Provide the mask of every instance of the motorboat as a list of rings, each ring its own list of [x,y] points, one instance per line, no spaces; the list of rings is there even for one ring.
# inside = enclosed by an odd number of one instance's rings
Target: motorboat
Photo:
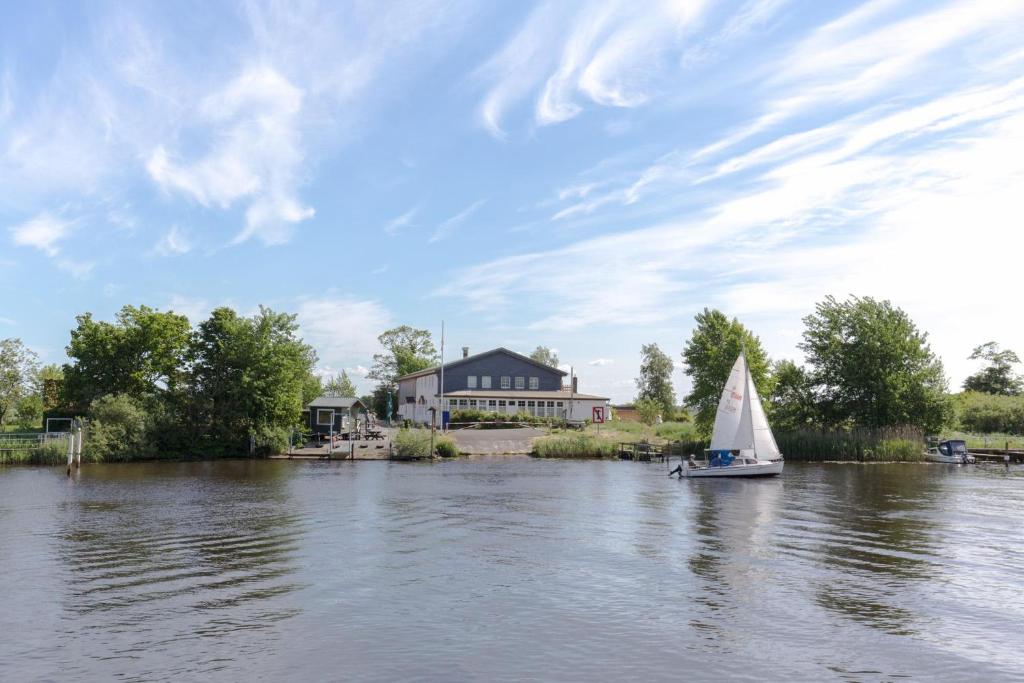
[[[754,383],[745,354],[741,352],[732,369],[721,394],[709,449],[705,450],[703,463],[691,458],[683,461],[675,471],[682,478],[729,477],[757,477],[778,475],[783,471],[784,462],[769,425]]]
[[[970,454],[967,448],[965,440],[944,440],[928,448],[925,453],[924,456],[927,461],[937,463],[966,465],[964,464],[974,464],[976,460],[974,455]]]

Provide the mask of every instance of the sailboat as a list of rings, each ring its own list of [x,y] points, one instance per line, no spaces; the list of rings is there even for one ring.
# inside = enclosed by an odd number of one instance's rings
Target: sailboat
[[[769,425],[751,375],[745,355],[742,351],[732,369],[720,398],[711,440],[711,447],[706,452],[704,465],[691,460],[681,465],[680,477],[696,478],[705,477],[751,477],[776,475],[782,473],[784,462]]]

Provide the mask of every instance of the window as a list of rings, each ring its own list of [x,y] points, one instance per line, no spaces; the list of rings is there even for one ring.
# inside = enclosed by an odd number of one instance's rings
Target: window
[[[495,400],[489,400],[488,402],[488,406],[491,408],[495,408],[497,404]]]
[[[533,401],[527,401],[527,406],[533,408],[531,407],[535,407],[535,402]]]
[[[526,401],[521,400],[519,401],[518,402],[518,407],[523,408],[526,406]]]
[[[334,421],[334,411],[330,409],[317,409],[317,426],[332,426]]]
[[[500,385],[501,389],[511,389],[511,376],[501,376],[500,381]]]
[[[529,390],[535,390],[539,389],[539,377],[529,377]]]
[[[498,402],[498,406],[502,408],[506,407],[506,401],[504,400],[499,400]]]
[[[549,408],[553,408],[555,405],[556,404],[552,401],[548,401],[547,403],[547,407]]]
[[[469,402],[469,406],[475,408],[477,405],[477,401],[474,399],[470,399]]]
[[[472,375],[467,376],[467,388],[473,389],[477,387],[477,377]]]
[[[468,404],[467,399],[459,399],[458,403],[460,407],[466,407]]]
[[[491,376],[481,376],[480,380],[482,389],[491,389]]]
[[[563,402],[559,401],[558,403],[557,401],[557,407],[562,408],[563,406]]]
[[[518,376],[515,379],[515,387],[518,391],[525,388],[525,381],[524,377]]]

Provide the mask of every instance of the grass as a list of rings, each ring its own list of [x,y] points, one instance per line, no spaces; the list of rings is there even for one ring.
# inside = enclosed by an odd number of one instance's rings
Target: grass
[[[588,425],[584,433],[591,436],[616,443],[624,442],[645,441],[655,444],[662,444],[668,441],[687,441],[696,439],[696,432],[692,422],[667,422],[652,426],[645,425],[639,422],[614,420],[601,425],[592,424]]]
[[[431,457],[431,434],[429,429],[400,429],[393,440],[394,454],[400,459],[424,458]],[[454,457],[460,454],[454,440],[450,437],[436,434],[434,441],[435,453],[442,457]]]
[[[540,438],[534,442],[533,451],[534,456],[544,458],[609,458],[616,457],[617,451],[615,442],[587,434],[578,434],[560,434]]]
[[[58,465],[67,463],[67,444],[65,440],[61,439],[48,442],[37,448],[27,449],[23,448],[3,450],[3,443],[0,439],[0,465],[18,464],[37,465]],[[98,462],[97,457],[91,457],[83,452],[82,462]]]

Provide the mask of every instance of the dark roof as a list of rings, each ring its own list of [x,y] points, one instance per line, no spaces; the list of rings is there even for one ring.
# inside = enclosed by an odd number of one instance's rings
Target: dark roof
[[[326,395],[322,395],[310,402],[306,407],[309,408],[350,408],[357,404],[361,407],[366,408],[358,398],[352,397],[342,397]]]
[[[489,355],[503,353],[541,368],[566,376],[568,373],[564,371],[537,361],[529,357],[510,350],[504,347],[498,347],[498,348],[445,363],[444,364],[445,369],[460,365]],[[398,381],[432,374],[436,372],[440,369],[440,365],[398,377]]]

